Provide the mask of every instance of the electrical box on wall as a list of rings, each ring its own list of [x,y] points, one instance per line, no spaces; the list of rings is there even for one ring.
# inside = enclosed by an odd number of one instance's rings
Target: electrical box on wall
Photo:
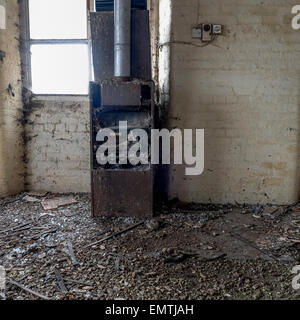
[[[213,27],[213,34],[216,35],[221,35],[223,32],[223,26],[220,24],[214,24]]]
[[[200,27],[195,27],[197,28],[193,28],[192,31],[192,38],[197,38],[202,39],[202,28]]]
[[[212,41],[214,35],[222,35],[223,33],[223,26],[220,24],[202,24],[198,26],[193,28],[192,31],[192,38],[196,38],[200,39],[204,42],[207,42]]]
[[[213,28],[212,24],[203,24],[202,27],[203,32],[202,37],[202,41],[211,41],[212,39],[212,28]]]

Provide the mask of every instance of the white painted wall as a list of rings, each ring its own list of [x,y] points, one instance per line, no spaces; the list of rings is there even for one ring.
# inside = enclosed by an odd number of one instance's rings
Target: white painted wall
[[[291,10],[296,1],[289,0],[224,0],[220,1],[216,0],[172,0],[172,39],[171,56],[170,105],[169,109],[170,127],[205,129],[205,173],[197,177],[186,177],[182,168],[172,167],[170,173],[170,197],[177,197],[184,201],[225,203],[229,202],[252,203],[272,203],[285,204],[297,201],[299,194],[299,166],[300,62],[299,55],[300,33],[292,29],[291,24],[292,17]],[[221,36],[212,44],[202,48],[194,46],[191,43],[201,44],[191,37],[191,28],[198,23],[222,23],[225,27],[225,35]]]
[[[26,132],[27,143],[26,144],[26,166],[27,174],[26,179],[27,189],[32,190],[44,190],[54,192],[90,192],[90,164],[89,115],[89,103],[87,98],[77,97],[52,97],[34,102],[38,104],[27,117]]]

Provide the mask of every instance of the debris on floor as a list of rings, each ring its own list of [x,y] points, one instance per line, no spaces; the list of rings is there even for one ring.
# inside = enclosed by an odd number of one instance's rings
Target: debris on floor
[[[64,206],[76,203],[78,202],[72,197],[56,197],[58,198],[49,199],[45,199],[42,201],[42,205],[45,211],[46,210],[53,210],[58,208]]]
[[[29,202],[40,202],[40,199],[38,199],[34,197],[27,195],[23,197],[23,200]]]
[[[238,204],[234,206],[200,205],[193,204],[187,207],[177,203],[161,205],[157,210],[158,217],[150,220],[137,218],[92,218],[90,211],[90,196],[85,194],[63,195],[45,194],[41,196],[26,193],[15,197],[0,199],[0,265],[5,268],[7,277],[6,290],[0,290],[0,299],[4,300],[51,299],[55,300],[96,299],[230,299],[299,299],[299,294],[291,286],[293,275],[291,271],[300,261],[300,219],[299,204],[292,207],[247,206]],[[36,198],[40,201],[32,201],[27,196]]]
[[[47,192],[45,191],[31,191],[26,193],[28,194],[26,195],[37,197],[43,197],[47,195]]]

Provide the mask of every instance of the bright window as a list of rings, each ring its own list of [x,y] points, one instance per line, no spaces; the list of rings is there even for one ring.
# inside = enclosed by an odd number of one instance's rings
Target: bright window
[[[87,34],[87,15],[86,0],[29,0],[29,15],[30,37],[32,91],[36,94],[88,94],[89,70],[89,58]]]

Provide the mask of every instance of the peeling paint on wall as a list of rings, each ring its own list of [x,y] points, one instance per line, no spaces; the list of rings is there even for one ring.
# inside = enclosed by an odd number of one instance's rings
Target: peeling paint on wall
[[[18,0],[0,0],[0,5],[6,8],[6,31],[0,30],[0,59],[3,61],[0,61],[0,197],[18,193],[24,190],[24,165],[23,161],[24,151],[24,145],[23,141],[24,135],[24,128],[21,120],[22,114],[21,76],[20,63],[19,44],[18,40],[19,36],[19,30],[18,26],[19,20]]]

